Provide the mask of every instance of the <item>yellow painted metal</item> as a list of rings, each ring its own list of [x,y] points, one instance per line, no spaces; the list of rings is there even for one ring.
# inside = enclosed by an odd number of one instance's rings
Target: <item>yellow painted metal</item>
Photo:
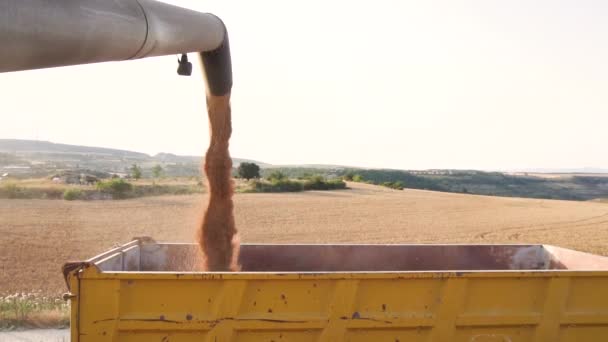
[[[309,341],[395,342],[416,341],[516,342],[531,341],[608,341],[608,271],[542,270],[538,271],[396,272],[307,273],[225,273],[118,272],[102,271],[93,265],[84,265],[70,276],[71,290],[75,297],[72,303],[72,342],[105,342],[109,341],[134,342],[163,341],[167,342],[206,341],[210,342]]]

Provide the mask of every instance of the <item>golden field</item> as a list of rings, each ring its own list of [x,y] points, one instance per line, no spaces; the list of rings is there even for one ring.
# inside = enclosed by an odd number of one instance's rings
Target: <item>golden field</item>
[[[600,254],[608,255],[608,203],[505,198],[411,190],[398,191],[365,184],[349,183],[349,190],[272,194],[235,194],[235,215],[242,242],[375,243],[535,243],[553,244]],[[130,240],[134,236],[151,236],[160,241],[193,242],[198,214],[206,195],[144,197],[130,200],[110,201],[16,200],[0,200],[0,293],[36,290],[55,295],[66,290],[59,270],[65,261],[87,258]]]

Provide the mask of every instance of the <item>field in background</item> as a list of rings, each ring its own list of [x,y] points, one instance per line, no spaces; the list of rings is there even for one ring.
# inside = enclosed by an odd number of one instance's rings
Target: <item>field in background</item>
[[[378,243],[512,243],[516,242],[553,244],[601,254],[608,255],[608,203],[578,202],[491,197],[412,190],[398,191],[365,184],[349,183],[350,190],[271,194],[237,194],[235,198],[237,226],[243,242]],[[160,241],[192,242],[199,210],[205,195],[151,197],[118,201],[0,200],[0,289],[7,292],[39,290],[51,295],[58,295],[66,290],[60,271],[61,266],[65,261],[84,259],[128,241],[135,236],[151,236]]]
[[[123,182],[130,187],[119,194],[111,187],[107,187],[103,190],[99,188],[98,183],[84,184],[68,184],[60,182],[55,182],[47,178],[5,179],[0,183],[0,199],[49,199],[58,200],[62,199],[77,200],[105,200],[115,198],[133,198],[149,196],[194,194],[204,192],[205,188],[201,180],[195,177],[181,177],[131,180],[111,179],[102,180],[101,183]],[[67,192],[72,192],[72,197],[68,197]]]
[[[0,182],[0,199],[11,199],[88,200],[103,200],[136,198],[149,196],[172,195],[186,195],[206,192],[206,182],[196,177],[163,177],[154,179],[148,178],[135,180],[131,179],[107,179],[91,184],[68,184],[60,182],[55,182],[48,178],[5,179]],[[325,190],[344,189],[347,185],[340,179],[334,179],[328,180],[321,176],[312,176],[306,179],[297,179],[293,180],[288,178],[267,180],[263,179],[233,179],[235,193],[292,192],[315,190]]]

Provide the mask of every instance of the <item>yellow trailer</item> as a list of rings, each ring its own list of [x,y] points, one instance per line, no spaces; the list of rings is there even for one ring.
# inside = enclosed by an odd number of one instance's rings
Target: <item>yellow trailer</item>
[[[191,244],[157,243],[149,238],[140,238],[84,262],[65,264],[64,270],[71,300],[71,338],[73,342],[114,341],[145,342],[221,341],[258,342],[351,341],[392,342],[423,341],[511,342],[530,341],[608,341],[608,258],[547,245],[302,245],[245,244],[241,248],[242,273],[206,273],[197,270],[198,246]]]

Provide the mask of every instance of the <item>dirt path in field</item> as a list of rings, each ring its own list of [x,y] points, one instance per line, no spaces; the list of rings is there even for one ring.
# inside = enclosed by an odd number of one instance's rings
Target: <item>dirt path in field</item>
[[[364,184],[351,183],[352,190],[282,194],[239,194],[234,197],[236,221],[243,242],[311,242],[428,243],[445,242],[496,243],[548,243],[608,255],[608,203],[577,202],[489,197],[413,190],[397,191]],[[149,235],[160,241],[193,242],[195,237],[197,212],[203,199],[200,195],[152,197],[119,201],[0,200],[0,288],[3,292],[39,290],[54,294],[66,291],[60,272],[61,265],[67,260],[84,259],[130,240],[134,236]]]

